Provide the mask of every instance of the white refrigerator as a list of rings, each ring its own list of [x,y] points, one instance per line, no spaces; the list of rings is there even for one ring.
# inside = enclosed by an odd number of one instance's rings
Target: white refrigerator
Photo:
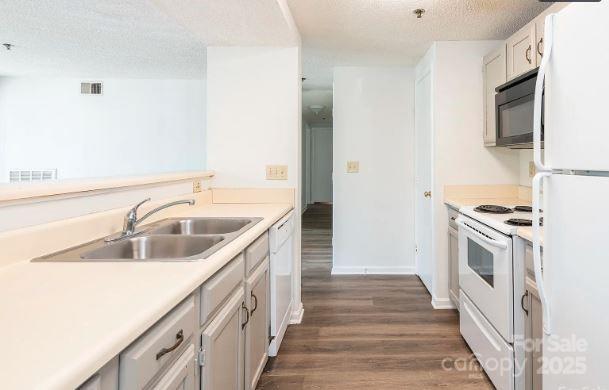
[[[545,54],[538,75],[535,105],[534,157],[538,172],[533,181],[534,232],[533,236],[535,272],[543,309],[544,340],[543,345],[543,389],[609,389],[609,1],[605,0],[598,3],[573,3],[545,20]],[[540,148],[541,98],[544,75],[545,81],[544,155],[542,161]],[[544,211],[544,225],[543,246],[540,242],[537,211],[541,206]],[[543,265],[541,261],[541,247],[543,251]]]

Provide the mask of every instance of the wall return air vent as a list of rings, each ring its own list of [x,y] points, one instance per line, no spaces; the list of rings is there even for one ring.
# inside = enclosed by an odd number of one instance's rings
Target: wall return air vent
[[[9,170],[9,182],[13,183],[17,183],[22,182],[22,183],[33,182],[41,182],[46,181],[53,180],[57,179],[57,169],[48,169],[46,170]]]
[[[102,83],[100,82],[81,82],[81,94],[100,95],[102,94]]]

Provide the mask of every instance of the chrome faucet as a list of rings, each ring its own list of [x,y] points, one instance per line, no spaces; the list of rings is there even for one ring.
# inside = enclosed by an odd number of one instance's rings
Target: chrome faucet
[[[152,215],[164,209],[174,206],[184,204],[188,204],[191,206],[195,204],[195,199],[185,200],[179,200],[162,205],[148,212],[142,217],[138,219],[137,212],[140,206],[152,199],[148,197],[130,209],[124,218],[123,229],[119,237],[106,239],[107,242],[117,241],[132,236],[136,234],[135,229],[139,224]]]

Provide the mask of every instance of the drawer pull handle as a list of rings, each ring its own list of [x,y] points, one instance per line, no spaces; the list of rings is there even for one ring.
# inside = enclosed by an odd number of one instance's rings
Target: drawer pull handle
[[[176,341],[174,345],[168,348],[164,348],[159,351],[156,355],[156,360],[160,360],[159,359],[166,354],[171,352],[178,348],[184,340],[183,331],[181,328],[176,335]]]
[[[255,295],[252,291],[251,296],[254,300],[254,307],[251,311],[251,315],[253,316],[253,315],[256,310],[258,306],[258,299],[256,295]]]
[[[528,290],[524,292],[526,293],[522,295],[521,300],[521,307],[522,309],[526,314],[528,317],[529,313],[528,309],[525,308],[524,303],[525,298],[527,298],[529,293]]]
[[[452,221],[456,221],[456,217],[452,217],[450,218]]]
[[[525,57],[529,64],[533,63],[532,62],[531,55],[531,45],[529,45],[525,52]]]
[[[538,42],[536,46],[538,54],[541,56],[543,56],[543,36]]]
[[[246,315],[246,319],[244,323],[242,323],[242,331],[245,327],[249,322],[250,318],[250,313],[247,307],[246,307],[244,302],[242,302],[242,309],[245,310]]]

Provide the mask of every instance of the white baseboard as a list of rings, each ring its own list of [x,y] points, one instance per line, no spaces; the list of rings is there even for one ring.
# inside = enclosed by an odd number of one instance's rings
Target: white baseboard
[[[415,267],[414,266],[410,267],[333,267],[331,273],[333,275],[363,275],[367,274],[374,275],[411,275],[415,274]]]
[[[434,309],[456,309],[456,307],[453,303],[449,298],[438,298],[432,297],[432,299],[431,303]]]
[[[294,311],[292,311],[289,324],[300,324],[302,321],[304,314],[304,308],[302,303],[299,303]]]
[[[301,212],[301,214],[304,214],[307,210],[308,208],[308,204],[304,206]]]

